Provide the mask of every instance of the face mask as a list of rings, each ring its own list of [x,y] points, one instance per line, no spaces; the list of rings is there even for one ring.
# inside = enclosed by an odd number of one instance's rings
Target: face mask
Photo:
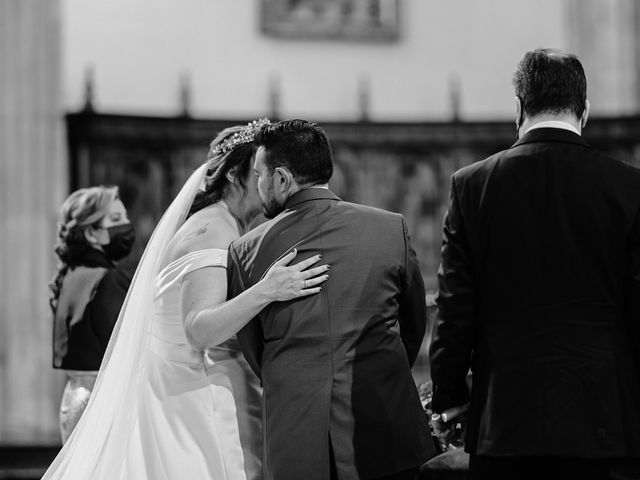
[[[114,261],[117,261],[127,256],[131,252],[135,239],[135,231],[131,223],[129,223],[106,228],[109,234],[110,242],[102,247],[107,257]]]

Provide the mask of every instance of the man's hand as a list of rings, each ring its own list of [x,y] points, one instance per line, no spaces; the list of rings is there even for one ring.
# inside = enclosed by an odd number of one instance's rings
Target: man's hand
[[[464,438],[464,434],[466,430],[467,412],[470,404],[454,407],[441,413],[434,413],[431,417],[430,421],[434,432],[437,438],[443,452],[463,445]]]

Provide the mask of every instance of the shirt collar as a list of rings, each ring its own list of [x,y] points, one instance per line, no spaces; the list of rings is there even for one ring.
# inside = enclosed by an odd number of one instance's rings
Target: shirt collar
[[[540,128],[554,128],[568,130],[579,135],[581,135],[580,131],[574,126],[569,123],[563,121],[553,120],[548,121],[542,121],[537,123],[530,127],[526,130],[525,134],[532,130]]]

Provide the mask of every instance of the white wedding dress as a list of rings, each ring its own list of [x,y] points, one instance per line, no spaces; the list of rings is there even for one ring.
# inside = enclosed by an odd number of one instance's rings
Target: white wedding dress
[[[138,431],[139,439],[133,439],[133,444],[141,447],[139,454],[129,455],[123,467],[127,474],[115,478],[144,478],[160,480],[180,479],[251,480],[261,478],[261,393],[258,381],[240,351],[235,337],[205,352],[192,349],[185,336],[179,306],[179,292],[182,279],[187,273],[203,267],[226,267],[226,250],[212,249],[197,251],[175,260],[161,271],[156,280],[155,315],[151,328],[150,351],[144,382],[149,382],[142,391]]]
[[[180,284],[187,273],[204,267],[226,268],[226,250],[210,249],[193,252],[162,267],[162,262],[171,240],[185,220],[194,197],[201,186],[206,170],[206,163],[190,177],[157,226],[138,267],[115,327],[86,410],[69,439],[44,475],[43,480],[256,480],[261,478],[261,391],[258,380],[241,354],[235,336],[204,352],[192,348],[185,336],[179,305]]]

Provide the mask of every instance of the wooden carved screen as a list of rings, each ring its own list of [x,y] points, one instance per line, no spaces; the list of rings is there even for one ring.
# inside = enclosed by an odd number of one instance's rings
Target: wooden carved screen
[[[324,122],[323,126],[331,140],[335,163],[334,175],[330,183],[331,188],[343,199],[402,213],[405,217],[419,261],[429,296],[433,296],[437,287],[437,271],[440,259],[442,221],[447,207],[450,177],[456,170],[510,146],[515,141],[512,122],[367,123]],[[121,195],[138,232],[135,252],[125,261],[125,267],[133,271],[150,235],[163,212],[193,169],[203,161],[210,141],[220,129],[235,124],[244,124],[247,120],[195,120],[183,117],[160,118],[89,114],[72,114],[67,117],[71,163],[71,188],[99,184],[114,184],[120,187]],[[631,163],[640,164],[640,118],[592,120],[584,134],[595,146]],[[417,382],[428,378],[427,345],[429,341],[428,335],[414,371]]]

